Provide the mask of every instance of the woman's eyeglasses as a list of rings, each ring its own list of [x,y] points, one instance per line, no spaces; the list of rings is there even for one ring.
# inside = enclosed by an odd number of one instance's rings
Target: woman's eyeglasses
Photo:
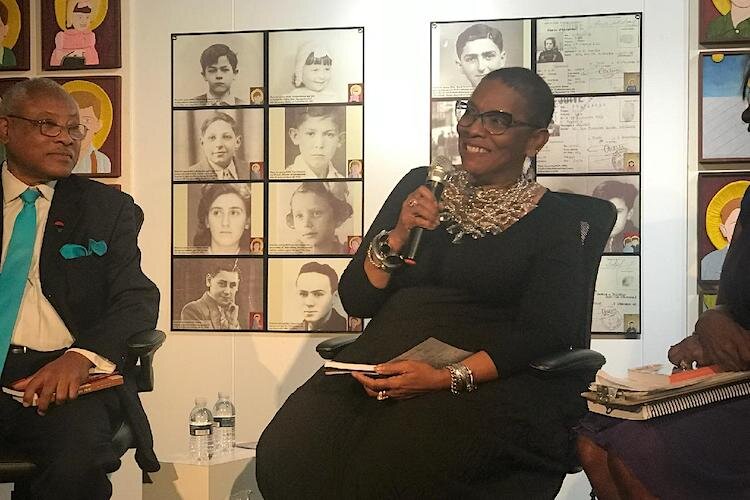
[[[458,100],[455,106],[455,114],[458,120],[458,125],[462,127],[470,127],[478,118],[487,132],[493,135],[500,135],[506,132],[509,128],[518,127],[528,127],[538,129],[547,128],[533,124],[514,119],[511,113],[500,110],[493,110],[482,113],[478,112],[470,102],[466,100]]]

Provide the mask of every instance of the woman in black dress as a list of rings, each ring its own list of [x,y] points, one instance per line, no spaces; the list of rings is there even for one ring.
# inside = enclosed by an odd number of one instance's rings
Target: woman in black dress
[[[336,358],[341,361],[376,363],[381,379],[362,376],[325,376],[321,370],[290,396],[261,436],[257,452],[257,478],[262,493],[266,499],[283,498],[553,498],[568,468],[572,439],[570,429],[586,408],[579,394],[587,382],[572,378],[540,379],[527,368],[531,359],[567,348],[573,343],[585,314],[576,298],[582,293],[580,224],[572,209],[553,193],[521,176],[524,162],[546,144],[554,103],[550,89],[539,76],[524,68],[504,68],[486,75],[469,100],[457,103],[458,129],[463,167],[447,182],[440,206],[425,184],[426,168],[410,171],[390,194],[339,283],[342,304],[351,316],[372,318],[363,334]],[[458,364],[439,369],[418,361],[385,362],[431,336],[475,354]],[[402,251],[414,227],[425,228],[416,265],[396,267],[386,254]]]

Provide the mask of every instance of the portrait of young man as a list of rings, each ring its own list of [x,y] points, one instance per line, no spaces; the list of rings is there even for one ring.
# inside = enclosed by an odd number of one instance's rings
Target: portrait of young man
[[[48,79],[36,78],[19,83],[4,93],[0,109],[0,140],[8,153],[0,174],[0,189],[3,195],[2,251],[0,273],[0,366],[2,384],[23,392],[23,405],[5,394],[0,394],[0,448],[15,450],[31,457],[41,470],[31,483],[32,498],[57,499],[110,498],[112,487],[107,475],[120,467],[119,455],[112,448],[112,434],[125,417],[137,431],[137,462],[147,471],[159,470],[147,420],[131,384],[77,397],[78,388],[91,372],[108,373],[125,370],[126,340],[135,333],[155,328],[159,299],[158,288],[142,273],[137,237],[144,215],[129,195],[99,183],[72,175],[87,129],[81,122],[76,102],[60,85]]]
[[[506,53],[503,47],[503,36],[499,29],[480,23],[472,25],[459,34],[456,41],[457,66],[471,84],[472,88],[476,87],[485,75],[493,70],[503,68],[506,62]]]
[[[300,304],[303,320],[295,329],[310,331],[328,331],[332,332],[347,331],[347,319],[337,312],[333,307],[336,292],[338,288],[338,274],[331,266],[314,261],[305,263],[300,269],[296,281],[296,291]]]
[[[231,180],[250,179],[252,175],[249,163],[238,156],[242,140],[239,128],[234,118],[227,113],[216,111],[206,118],[201,125],[199,141],[200,149],[200,160],[183,171],[175,171],[175,177],[179,180]]]
[[[232,85],[239,72],[237,55],[227,44],[213,44],[203,51],[200,58],[201,74],[208,86],[207,93],[196,96],[193,100],[195,106],[231,106],[243,104],[248,104],[245,100],[235,96],[232,91]]]
[[[216,260],[216,264],[205,276],[205,285],[206,289],[202,296],[197,299],[187,303],[182,309],[180,316],[181,326],[190,329],[219,330],[238,330],[247,326],[241,325],[239,319],[239,308],[236,302],[236,297],[240,281],[240,271],[232,259]]]

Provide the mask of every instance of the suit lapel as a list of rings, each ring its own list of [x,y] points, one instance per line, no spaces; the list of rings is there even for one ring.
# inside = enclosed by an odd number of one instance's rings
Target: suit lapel
[[[76,178],[70,177],[57,182],[45,228],[40,256],[40,275],[43,285],[50,282],[49,278],[59,275],[55,271],[55,261],[60,257],[59,250],[67,241],[74,230],[81,214],[81,187]]]

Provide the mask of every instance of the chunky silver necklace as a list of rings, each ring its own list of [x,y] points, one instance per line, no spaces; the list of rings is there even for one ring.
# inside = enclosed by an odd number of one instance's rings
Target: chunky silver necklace
[[[512,185],[505,187],[493,185],[484,185],[476,186],[471,183],[469,174],[464,170],[457,170],[446,183],[442,199],[442,210],[440,214],[440,220],[448,223],[447,231],[454,236],[452,243],[458,243],[465,234],[477,239],[488,234],[496,235],[505,230],[536,207],[537,195],[544,189],[541,185],[522,176]]]

